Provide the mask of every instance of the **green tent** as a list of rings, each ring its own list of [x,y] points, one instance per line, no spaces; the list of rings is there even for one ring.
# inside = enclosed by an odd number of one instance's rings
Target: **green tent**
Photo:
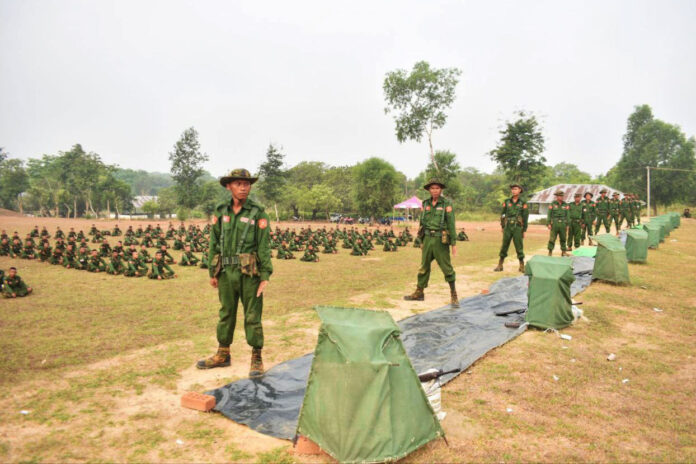
[[[648,237],[648,232],[638,229],[633,228],[626,231],[627,234],[625,247],[626,253],[626,257],[629,262],[646,262],[647,260],[649,242]]]
[[[298,423],[297,434],[309,438],[339,462],[380,462],[400,459],[434,439],[445,435],[427,398],[399,337],[400,329],[387,312],[329,307],[318,307],[317,311],[322,323]]]
[[[594,237],[598,245],[592,276],[593,280],[603,280],[618,283],[630,283],[626,254],[626,250],[620,240],[616,237],[610,234],[604,234]]]
[[[660,225],[656,223],[651,222],[643,225],[644,230],[648,233],[648,247],[651,248],[656,249],[659,247],[660,239],[660,229],[661,229]]]
[[[528,308],[524,319],[532,326],[544,329],[551,328],[560,329],[566,327],[572,323],[574,319],[571,307],[572,306],[570,290],[571,285],[575,278],[573,274],[572,262],[571,258],[552,257],[536,255],[529,260],[525,267],[525,274],[529,276],[528,297]]]
[[[670,218],[672,223],[673,228],[678,228],[680,225],[680,217],[679,213],[675,212],[667,213]]]
[[[572,251],[573,256],[585,257],[589,257],[594,258],[594,257],[596,253],[596,246],[582,246]]]

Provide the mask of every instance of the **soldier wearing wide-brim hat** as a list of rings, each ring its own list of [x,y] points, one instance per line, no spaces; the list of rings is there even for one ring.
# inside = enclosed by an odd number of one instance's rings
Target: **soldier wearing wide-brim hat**
[[[584,226],[582,230],[581,243],[584,245],[585,238],[587,237],[589,241],[589,245],[592,245],[593,225],[595,223],[596,215],[596,203],[592,200],[593,196],[592,192],[587,191],[583,194],[584,198],[582,202],[585,206]]]
[[[238,303],[241,299],[244,312],[244,326],[247,343],[252,347],[250,377],[260,377],[264,371],[261,353],[264,343],[263,331],[261,321],[263,302],[262,295],[272,272],[270,238],[270,221],[262,206],[249,197],[251,186],[257,180],[247,169],[236,169],[220,179],[220,183],[231,193],[231,201],[224,202],[216,206],[210,231],[210,244],[208,252],[207,263],[212,286],[218,289],[221,305],[217,330],[218,349],[215,355],[199,361],[197,367],[203,369],[230,366],[230,349],[236,324]]]
[[[580,246],[582,238],[582,233],[585,227],[586,207],[585,205],[581,200],[582,195],[579,191],[574,193],[573,202],[568,202],[568,219],[567,242],[567,251],[572,251],[573,247],[577,248]]]
[[[594,234],[596,236],[603,223],[607,234],[610,232],[610,204],[611,200],[607,196],[608,192],[606,188],[602,188],[599,193],[600,193],[600,197],[595,200],[595,206],[596,220]]]
[[[436,260],[450,287],[451,298],[450,302],[453,307],[459,307],[459,302],[455,285],[456,275],[451,263],[450,254],[450,247],[453,256],[456,256],[456,244],[455,215],[451,201],[441,194],[446,185],[437,178],[432,178],[422,187],[430,192],[430,197],[422,202],[422,210],[420,218],[419,236],[422,240],[422,247],[421,264],[417,276],[417,288],[413,293],[404,297],[405,300],[415,300],[420,301],[424,300],[424,289],[428,286],[432,261]]]
[[[551,256],[555,245],[556,238],[559,237],[562,251],[562,256],[567,256],[566,239],[566,234],[569,218],[569,206],[563,201],[564,193],[562,190],[557,190],[554,194],[556,198],[549,206],[547,217],[547,227],[550,231],[550,235],[548,245],[548,255]]]
[[[622,220],[621,215],[620,209],[621,205],[621,201],[619,198],[620,193],[616,191],[612,193],[612,198],[609,202],[609,226],[611,229],[611,224],[614,223],[616,228],[616,233],[618,236],[620,229]]]
[[[499,261],[497,266],[493,271],[498,272],[503,271],[503,264],[510,246],[510,242],[514,243],[519,263],[519,272],[525,272],[524,258],[523,241],[528,225],[529,212],[527,203],[519,197],[523,190],[521,185],[517,183],[510,184],[511,197],[503,201],[501,215],[501,225],[503,233],[503,238],[501,248],[499,252]]]

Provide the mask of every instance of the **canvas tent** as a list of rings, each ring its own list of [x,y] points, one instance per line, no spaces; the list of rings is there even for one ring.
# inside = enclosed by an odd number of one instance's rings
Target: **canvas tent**
[[[525,265],[525,274],[529,276],[528,297],[528,308],[524,319],[532,326],[544,329],[550,328],[559,329],[566,327],[572,323],[573,318],[570,286],[575,279],[573,272],[572,259],[536,255]]]
[[[643,229],[647,232],[648,236],[648,247],[651,248],[656,249],[659,247],[660,239],[660,231],[661,227],[656,223],[651,222],[643,225]]]
[[[630,262],[646,262],[647,258],[649,241],[648,238],[648,234],[645,230],[632,228],[626,231],[626,242],[625,247],[627,260]]]
[[[420,209],[422,205],[422,200],[415,196],[414,196],[398,204],[394,205],[394,209]]]
[[[329,307],[318,307],[317,311],[322,323],[297,427],[297,435],[307,437],[340,462],[378,462],[398,460],[436,438],[445,436],[413,368],[399,337],[400,329],[387,312]]]
[[[597,244],[597,251],[593,271],[593,280],[603,280],[616,283],[630,283],[626,254],[626,250],[620,240],[616,237],[610,234],[603,234],[595,237]]]

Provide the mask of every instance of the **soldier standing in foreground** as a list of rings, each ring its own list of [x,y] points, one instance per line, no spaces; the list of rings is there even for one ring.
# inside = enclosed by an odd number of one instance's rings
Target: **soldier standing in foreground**
[[[593,194],[590,192],[585,192],[584,197],[585,199],[581,202],[585,205],[584,226],[582,232],[582,239],[581,243],[584,245],[585,239],[587,235],[589,245],[592,246],[593,243],[591,237],[593,234],[593,225],[596,219],[596,203],[592,201]]]
[[[548,228],[550,232],[550,236],[548,244],[548,255],[551,256],[555,245],[556,237],[560,237],[560,243],[562,251],[562,256],[568,256],[566,248],[566,233],[568,225],[568,215],[569,207],[563,200],[564,196],[564,192],[560,190],[555,192],[556,199],[549,207],[547,218]]]
[[[600,191],[600,197],[596,201],[596,223],[595,228],[594,235],[597,235],[602,224],[604,224],[606,231],[606,233],[610,233],[610,225],[611,227],[609,210],[610,200],[606,197],[607,191],[605,188]]]
[[[585,226],[586,208],[585,204],[581,202],[581,193],[577,192],[574,195],[574,202],[568,204],[568,215],[569,223],[568,227],[567,246],[568,251],[572,251],[573,247],[578,248],[580,247],[582,232]]]
[[[246,169],[237,169],[220,179],[220,183],[231,193],[231,201],[216,206],[210,237],[210,247],[208,255],[210,282],[213,287],[218,288],[221,305],[217,329],[218,349],[216,354],[207,359],[198,361],[197,367],[201,369],[230,366],[230,346],[233,340],[238,305],[240,298],[244,311],[245,334],[247,342],[252,348],[251,364],[249,376],[253,378],[262,376],[264,372],[262,358],[262,350],[264,343],[263,331],[261,322],[263,303],[263,294],[272,273],[269,218],[262,206],[248,197],[252,184],[257,180]]]
[[[524,260],[523,241],[528,225],[529,212],[527,203],[519,198],[523,190],[520,184],[510,184],[511,193],[511,197],[503,202],[503,208],[501,214],[501,225],[503,233],[503,239],[501,248],[499,254],[499,264],[493,271],[498,272],[503,271],[503,264],[510,246],[511,240],[514,244],[519,262],[519,271],[524,273]]]
[[[422,259],[417,278],[417,288],[412,294],[404,296],[404,300],[415,300],[420,301],[424,300],[424,290],[428,285],[432,260],[436,260],[444,275],[450,287],[451,297],[451,304],[454,308],[459,306],[459,301],[455,287],[456,275],[450,261],[450,246],[452,255],[456,257],[456,237],[454,213],[451,202],[440,194],[446,185],[436,179],[431,179],[423,188],[430,192],[431,197],[423,201],[418,236],[422,238]]]

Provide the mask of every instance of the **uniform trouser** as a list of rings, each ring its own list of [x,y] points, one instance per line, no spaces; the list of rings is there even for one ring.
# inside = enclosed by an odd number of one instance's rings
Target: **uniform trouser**
[[[244,326],[247,343],[254,348],[262,348],[264,344],[263,330],[261,321],[263,304],[263,295],[257,298],[256,294],[260,281],[260,276],[252,276],[242,275],[239,266],[228,266],[223,269],[218,279],[218,288],[221,307],[219,313],[219,321],[217,327],[217,338],[220,346],[228,347],[232,344],[234,331],[236,324],[238,303],[241,299],[244,312]]]
[[[567,241],[567,248],[572,248],[573,246],[577,249],[580,245],[584,229],[581,222],[579,219],[572,219],[569,224],[568,228]]]
[[[621,228],[622,218],[619,214],[613,214],[610,216],[609,223],[611,229],[611,224],[614,223],[616,227],[617,233],[619,232]]]
[[[422,251],[422,260],[417,277],[417,285],[421,288],[426,288],[429,281],[432,261],[435,260],[442,271],[447,282],[454,282],[456,278],[455,272],[451,264],[449,244],[442,244],[440,236],[432,236],[426,235],[423,240]]]
[[[581,240],[583,241],[589,236],[593,234],[592,222],[593,223],[595,218],[591,218],[586,226],[587,227],[582,228],[581,236]]]
[[[511,241],[514,243],[515,248],[518,260],[523,260],[525,256],[524,254],[523,247],[522,229],[518,224],[514,223],[505,226],[503,230],[503,236],[502,245],[499,254],[500,258],[505,258],[507,256]]]
[[[566,237],[567,223],[564,221],[554,221],[551,227],[549,240],[548,245],[548,250],[553,251],[555,244],[556,238],[559,237],[562,251],[566,251]]]
[[[627,227],[633,227],[635,223],[635,220],[633,214],[629,214],[624,216],[626,220]]]
[[[610,228],[611,224],[610,217],[607,213],[607,215],[603,214],[599,214],[596,219],[595,231],[595,235],[597,235],[602,224],[604,224],[606,231],[606,233],[610,233]]]

